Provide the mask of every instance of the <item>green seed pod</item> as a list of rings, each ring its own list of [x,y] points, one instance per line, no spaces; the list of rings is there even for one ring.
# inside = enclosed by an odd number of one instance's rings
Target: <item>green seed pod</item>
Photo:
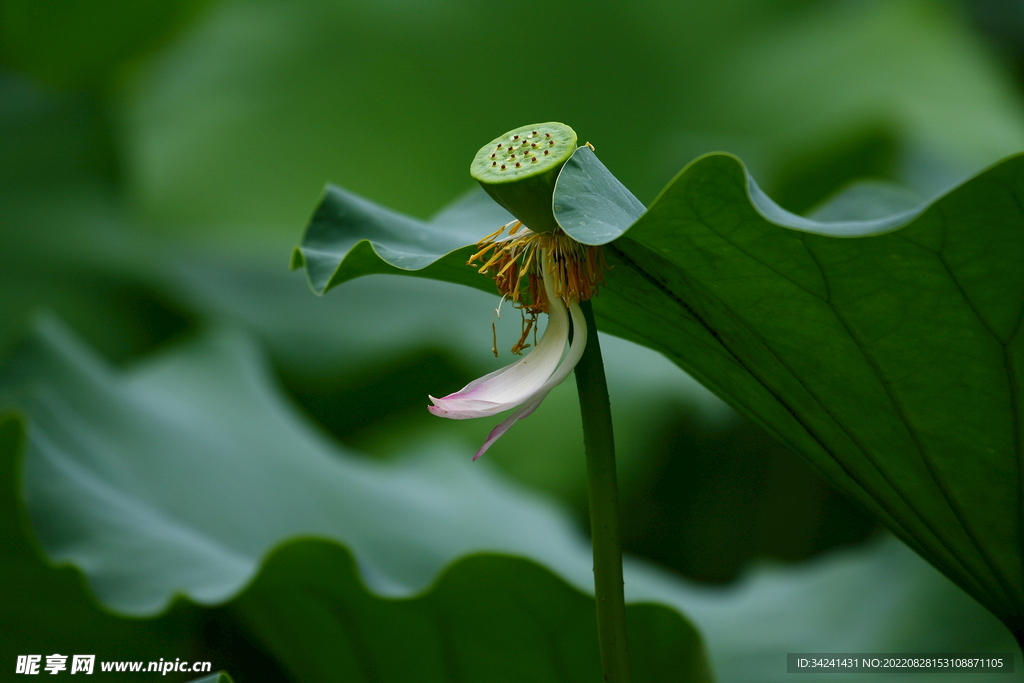
[[[476,155],[471,165],[470,173],[483,187],[493,199],[534,232],[549,232],[559,227],[552,212],[552,199],[556,180],[562,166],[577,148],[577,136],[573,129],[563,123],[549,122],[517,128],[497,138],[483,147]]]

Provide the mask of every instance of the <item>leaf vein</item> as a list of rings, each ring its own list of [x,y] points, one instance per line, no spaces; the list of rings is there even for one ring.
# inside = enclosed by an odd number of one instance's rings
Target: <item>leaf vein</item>
[[[711,226],[710,222],[704,219],[698,209],[694,206],[692,202],[687,202],[700,224],[712,233],[736,249],[745,256],[775,273],[777,275],[805,292],[822,301],[821,295],[809,289],[802,284],[776,268],[775,266],[758,258],[744,248]]]
[[[866,492],[870,490],[859,477],[845,465],[828,446],[823,438],[773,389],[722,340],[717,331],[683,300],[617,247],[608,245],[643,277],[675,303],[681,307],[725,349],[726,353],[784,408],[799,425],[840,468],[854,482]],[[822,409],[856,446],[879,475],[917,517],[920,522],[949,553],[949,557],[961,571],[957,572],[950,567],[950,574],[960,574],[967,584],[981,585],[974,581],[970,571],[961,562],[958,556],[943,538],[880,468],[863,444],[845,428],[822,402],[760,336],[756,331],[752,330],[733,313],[736,318],[749,331],[762,342],[769,351],[789,373],[814,399]],[[886,511],[904,537],[914,537],[902,523],[886,501],[877,496],[871,496]]]
[[[1013,601],[1014,592],[992,559],[986,548],[979,541],[950,492],[947,485],[938,472],[928,450],[912,425],[907,411],[873,355],[869,352],[867,344],[861,339],[835,304],[828,305],[838,322],[854,342],[871,371],[888,398],[893,409],[913,442],[928,473],[938,489],[947,505],[961,526],[968,538],[1003,589],[1008,597]],[[817,257],[812,252],[812,257],[817,262]],[[941,254],[936,256],[941,260]]]

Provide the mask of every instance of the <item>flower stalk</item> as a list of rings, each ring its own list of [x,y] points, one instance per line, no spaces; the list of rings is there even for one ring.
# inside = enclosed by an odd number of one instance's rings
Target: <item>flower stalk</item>
[[[588,300],[579,304],[586,324],[589,341],[575,369],[576,384],[579,396],[586,454],[598,635],[604,679],[610,683],[630,683],[630,674],[621,549],[616,461],[608,390],[592,307]]]

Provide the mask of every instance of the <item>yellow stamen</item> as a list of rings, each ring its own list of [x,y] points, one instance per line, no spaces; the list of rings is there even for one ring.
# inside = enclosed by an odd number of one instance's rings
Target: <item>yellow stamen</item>
[[[536,345],[537,315],[547,311],[548,304],[542,277],[538,271],[541,261],[537,254],[540,249],[548,252],[547,267],[552,277],[554,293],[567,304],[591,299],[603,283],[603,272],[607,267],[600,247],[585,245],[575,241],[561,230],[545,233],[533,233],[519,221],[512,221],[477,243],[478,250],[468,261],[469,266],[486,259],[477,272],[491,276],[503,298],[508,298],[523,316],[520,338],[511,349],[517,355],[530,346],[527,341],[532,330]],[[496,352],[496,328],[493,333]]]

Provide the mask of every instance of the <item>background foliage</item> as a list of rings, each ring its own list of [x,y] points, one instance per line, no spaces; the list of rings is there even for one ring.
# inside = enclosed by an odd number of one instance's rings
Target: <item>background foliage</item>
[[[489,367],[491,296],[432,282],[361,278],[318,300],[286,268],[288,254],[327,180],[423,219],[469,188],[465,165],[482,140],[527,121],[564,120],[597,146],[603,161],[645,203],[695,155],[723,149],[741,156],[770,196],[792,211],[807,212],[855,179],[897,181],[911,199],[926,197],[1024,147],[1024,128],[1013,31],[982,33],[978,27],[1013,25],[994,3],[754,1],[614,5],[376,2],[158,2],[40,3],[7,0],[0,5],[0,254],[0,351],[5,361],[6,418],[0,431],[4,468],[2,617],[6,634],[0,667],[20,653],[90,647],[107,659],[194,656],[232,671],[236,680],[321,680],[314,657],[299,653],[285,610],[302,601],[273,595],[274,580],[306,554],[348,578],[335,588],[386,623],[382,600],[400,594],[375,581],[344,517],[322,512],[321,527],[304,518],[271,532],[250,518],[265,500],[230,499],[265,459],[252,448],[237,451],[231,469],[215,474],[178,437],[227,458],[234,435],[271,423],[246,408],[255,395],[291,430],[265,455],[290,507],[309,487],[282,470],[306,467],[301,444],[313,440],[318,460],[346,457],[368,469],[413,453],[424,470],[417,494],[428,507],[454,494],[426,483],[446,476],[492,425],[435,421],[422,410],[425,394],[457,388]],[[900,545],[872,536],[876,523],[819,480],[801,461],[652,352],[609,338],[606,352],[620,446],[627,548],[666,571],[636,561],[634,598],[661,603],[643,615],[679,651],[689,617],[701,633],[718,680],[773,679],[784,652],[799,650],[1010,650],[1008,638],[992,617]],[[425,613],[446,589],[467,596],[524,581],[585,613],[586,552],[578,537],[586,499],[574,388],[565,385],[472,470],[456,468],[471,490],[483,476],[521,497],[520,484],[556,498],[561,510],[543,512],[565,534],[552,551],[497,543],[515,518],[474,519],[474,510],[451,511],[462,547],[441,552],[432,541],[400,608]],[[233,524],[226,537],[248,548],[232,579],[193,583],[157,550],[190,550],[216,526]],[[43,445],[54,448],[72,492],[93,481],[69,463],[103,463],[117,477],[104,504],[48,490]],[[142,495],[189,542],[150,548],[154,528],[108,504],[139,486],[145,473],[157,480]],[[365,534],[389,549],[404,525],[368,515]],[[212,378],[243,361],[264,369],[233,388]],[[104,416],[99,386],[128,392],[116,417]],[[145,610],[125,596],[162,574],[167,571]],[[318,534],[344,544],[296,543],[262,559],[291,534]],[[817,559],[821,551],[868,539],[867,545]],[[679,577],[734,585],[714,590],[684,583]],[[203,361],[203,350],[219,343],[222,359]],[[203,481],[211,490],[193,498],[187,483]],[[63,322],[32,323],[44,308]],[[404,549],[391,558],[399,567],[416,555]],[[124,519],[144,525],[134,536],[119,525]],[[120,569],[109,577],[95,569],[105,562]],[[47,419],[63,440],[45,439]],[[575,639],[572,624],[550,627]],[[540,36],[527,51],[518,36]],[[527,642],[511,635],[492,647]],[[78,568],[49,569],[45,558]]]

